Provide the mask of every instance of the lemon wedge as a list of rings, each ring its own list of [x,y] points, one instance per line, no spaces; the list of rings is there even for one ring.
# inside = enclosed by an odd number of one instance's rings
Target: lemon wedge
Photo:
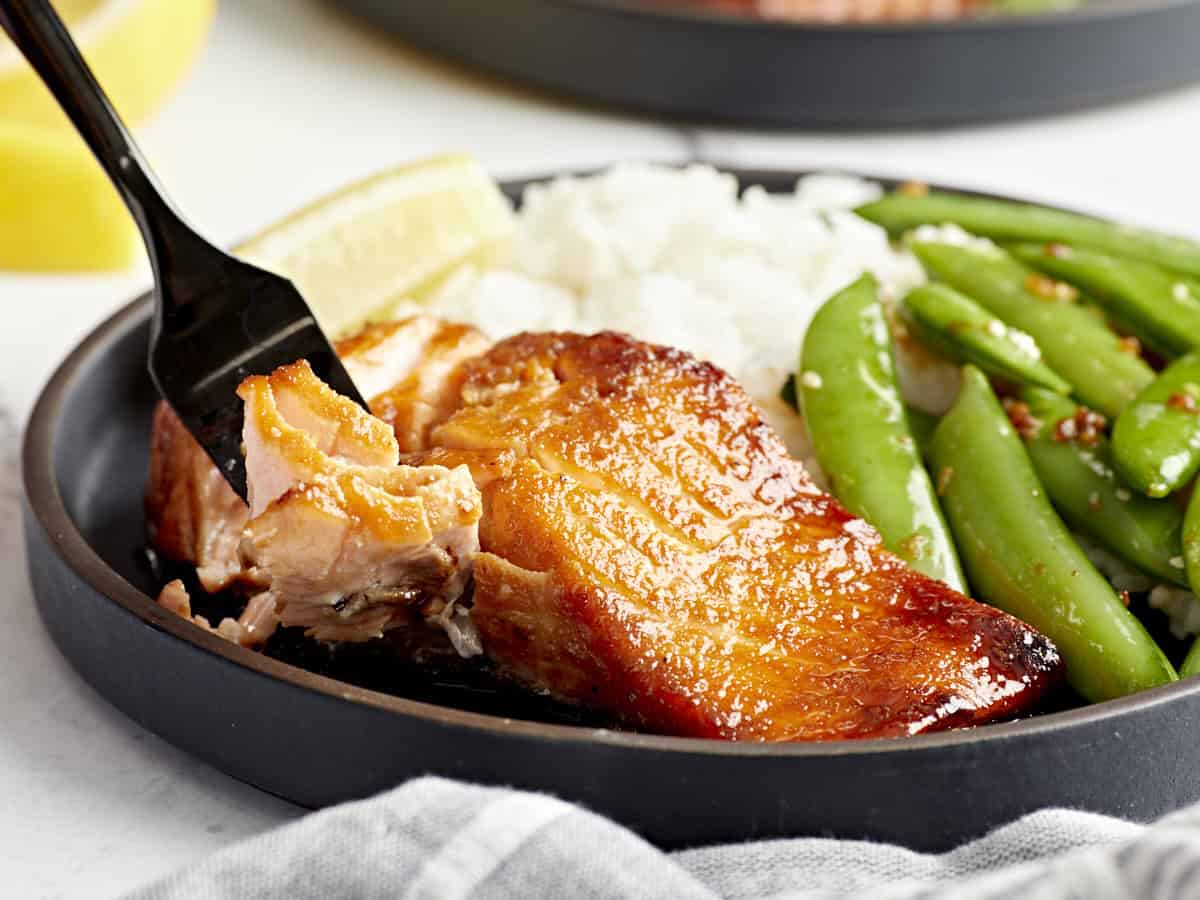
[[[134,223],[111,183],[81,141],[25,124],[0,121],[0,268],[32,271],[43,270],[113,270],[127,267],[141,249]]]
[[[54,0],[54,4],[98,80],[126,122],[132,124],[142,121],[168,95],[193,62],[203,42],[214,13],[216,0]],[[5,35],[0,32],[0,122],[22,122],[73,134],[70,124],[40,80]]]
[[[115,190],[50,94],[7,37],[0,33],[0,268],[23,270],[115,270],[127,267],[141,253],[135,227]],[[54,4],[110,98],[127,123],[137,123],[153,110],[178,82],[198,52],[213,15],[216,0],[55,0]]]
[[[503,248],[513,229],[513,215],[508,201],[482,167],[468,155],[447,155],[420,161],[361,180],[302,209],[235,249],[240,257],[291,279],[308,301],[323,328],[333,336],[344,334],[369,320],[383,318],[400,300],[423,298],[454,271],[467,264],[485,267]]]

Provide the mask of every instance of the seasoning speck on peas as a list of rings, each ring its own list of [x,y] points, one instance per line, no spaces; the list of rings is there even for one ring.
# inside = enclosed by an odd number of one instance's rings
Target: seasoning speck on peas
[[[1167,405],[1169,408],[1185,412],[1193,413],[1200,412],[1200,407],[1193,392],[1183,390],[1171,394],[1168,398]]]
[[[1140,340],[1136,336],[1128,335],[1120,338],[1118,341],[1119,348],[1124,352],[1132,356],[1141,357],[1143,348]]]

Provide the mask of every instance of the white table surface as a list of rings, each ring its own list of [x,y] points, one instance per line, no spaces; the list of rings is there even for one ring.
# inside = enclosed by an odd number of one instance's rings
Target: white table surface
[[[375,36],[315,0],[225,0],[204,56],[181,90],[139,136],[180,205],[217,242],[232,242],[340,183],[409,158],[447,150],[468,150],[500,176],[591,166],[628,158],[683,159],[692,156],[745,165],[840,168],[926,178],[1020,193],[1198,235],[1197,151],[1200,146],[1200,89],[1188,89],[1126,105],[1047,120],[931,132],[768,134],[675,126],[578,108],[475,78]],[[149,281],[144,269],[110,277],[31,277],[0,274],[0,346],[0,799],[0,895],[7,897],[112,896],[234,841],[295,818],[302,811],[220,774],[159,740],[107,705],[74,673],[51,644],[34,611],[18,527],[17,440],[22,423],[50,370],[79,336]]]

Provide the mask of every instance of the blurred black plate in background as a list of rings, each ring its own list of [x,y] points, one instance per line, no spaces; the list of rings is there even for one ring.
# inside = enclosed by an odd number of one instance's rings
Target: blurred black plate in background
[[[608,0],[331,0],[338,5],[424,49],[479,70],[580,100],[656,115],[761,126],[891,127],[957,123],[1052,113],[1135,97],[1200,79],[1200,0],[1099,0],[1072,10],[1026,15],[999,14],[940,22],[863,25],[782,24]]]

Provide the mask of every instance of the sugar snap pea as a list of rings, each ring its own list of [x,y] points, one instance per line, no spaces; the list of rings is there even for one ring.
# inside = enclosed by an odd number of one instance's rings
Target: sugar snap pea
[[[1200,597],[1200,486],[1194,488],[1188,504],[1184,520],[1182,536],[1183,555],[1189,585],[1193,593]]]
[[[905,412],[908,425],[919,451],[923,454],[931,439],[938,422],[938,416],[913,406],[905,404]],[[779,397],[793,409],[799,412],[799,403],[796,392],[797,379],[794,373],[785,382],[780,391]]]
[[[939,420],[937,416],[912,406],[906,406],[907,420],[912,434],[917,444],[918,450],[924,455],[931,441]]]
[[[1196,639],[1193,643],[1180,669],[1179,674],[1181,678],[1186,678],[1200,675],[1200,639]]]
[[[1064,394],[1070,392],[1071,385],[1041,361],[1041,352],[1033,338],[1017,329],[1005,324],[970,298],[943,284],[926,284],[911,291],[900,304],[899,311],[908,328],[931,349],[955,361],[972,363],[989,373],[1014,382],[1033,384]]]
[[[967,365],[959,397],[936,429],[929,453],[944,508],[971,583],[980,599],[986,600],[1035,627],[1054,641],[1067,664],[1067,681],[1089,701],[1101,701],[1172,681],[1177,677],[1169,661],[1105,579],[1088,560],[1050,504],[1024,448],[982,371]]]
[[[908,425],[919,451],[923,454],[937,425],[939,417],[916,407],[905,404],[905,414]],[[779,392],[779,398],[792,409],[800,413],[800,406],[796,391],[797,380],[796,374],[792,374],[786,379]]]
[[[1183,541],[1184,557],[1188,579],[1193,593],[1200,597],[1200,488],[1194,489],[1186,511],[1183,530]],[[1188,677],[1200,675],[1200,639],[1196,639],[1193,644],[1180,670],[1181,677]]]
[[[990,0],[985,11],[980,14],[997,16],[1010,15],[1027,15],[1048,12],[1059,12],[1079,6],[1087,0]]]
[[[856,210],[858,214],[897,235],[921,225],[953,223],[977,235],[1008,241],[1057,242],[1089,246],[1120,256],[1142,260],[1185,273],[1200,275],[1200,243],[1147,229],[1118,224],[1091,217],[1040,206],[945,192],[930,192],[920,195],[893,192]]]
[[[1109,416],[1116,416],[1139,392],[1154,380],[1154,372],[1141,358],[1125,349],[1119,337],[1082,306],[1035,293],[1040,275],[1000,249],[927,241],[914,241],[911,249],[930,273],[977,302],[998,318],[1030,335],[1040,347],[1045,364],[1071,384],[1074,393],[1088,405]]]
[[[854,514],[867,520],[879,531],[886,546],[918,570],[963,591],[965,583],[952,542],[908,422],[897,384],[889,331],[874,279],[866,275],[824,303],[811,323],[804,340],[801,370],[797,378],[802,409],[818,460],[828,476],[835,496]]]
[[[1041,271],[1079,287],[1107,308],[1138,336],[1151,345],[1161,347],[1171,354],[1180,354],[1200,346],[1200,294],[1194,294],[1189,282],[1152,264],[1118,257],[1088,249],[1052,243],[1048,244],[1019,244],[1008,248],[1018,259]]]
[[[1055,508],[1074,530],[1087,535],[1136,568],[1167,581],[1187,585],[1181,566],[1183,512],[1171,501],[1150,499],[1129,489],[1117,475],[1112,462],[1111,449],[1103,431],[1104,423],[1065,397],[1036,388],[1026,388],[1020,396],[1025,406],[1010,405],[1010,417],[1023,440],[1036,472]]]
[[[1133,487],[1151,497],[1162,497],[1186,485],[1200,468],[1200,350],[1179,358],[1165,369],[1153,383],[1146,387],[1117,419],[1113,428],[1112,447],[1118,470]]]

